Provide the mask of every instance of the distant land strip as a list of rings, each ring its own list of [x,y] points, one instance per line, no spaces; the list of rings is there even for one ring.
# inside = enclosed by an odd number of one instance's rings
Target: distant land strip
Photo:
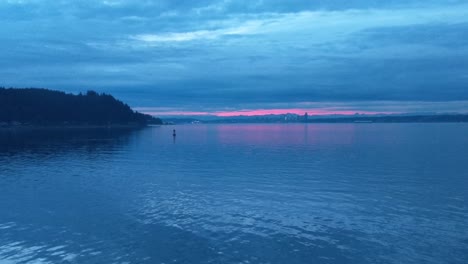
[[[282,115],[248,116],[243,116],[211,119],[207,120],[195,118],[172,118],[162,119],[166,123],[172,124],[195,123],[463,123],[468,122],[468,114],[442,114],[420,115],[389,115],[381,116],[361,115],[330,117],[317,117],[311,116],[307,117],[291,114],[286,114]]]

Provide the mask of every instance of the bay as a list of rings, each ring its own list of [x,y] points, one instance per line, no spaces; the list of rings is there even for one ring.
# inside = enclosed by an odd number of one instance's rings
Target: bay
[[[466,263],[468,254],[468,124],[208,124],[151,127],[139,130],[82,129],[76,130],[0,130],[0,263],[304,263]],[[172,129],[178,132],[174,139]]]

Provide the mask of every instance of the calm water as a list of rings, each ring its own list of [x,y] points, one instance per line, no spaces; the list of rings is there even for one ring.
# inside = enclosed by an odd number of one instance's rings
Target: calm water
[[[107,130],[0,132],[0,263],[302,263],[441,263],[466,264],[468,260],[468,124],[355,124],[297,125],[195,125],[149,128],[137,131],[111,131]],[[171,134],[173,128],[177,129],[177,137],[174,142]]]

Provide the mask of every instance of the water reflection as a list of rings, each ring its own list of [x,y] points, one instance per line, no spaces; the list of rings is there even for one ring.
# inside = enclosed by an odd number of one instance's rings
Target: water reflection
[[[261,125],[221,125],[216,127],[218,135],[219,141],[225,144],[240,145],[238,144],[261,145],[291,145],[326,144],[349,144],[353,136],[354,126],[347,124],[333,128],[329,126],[325,125],[291,124],[286,131],[283,124],[275,124]]]
[[[0,263],[249,263],[438,263],[442,262],[461,263],[468,257],[467,228],[468,172],[466,151],[468,143],[467,126],[411,125],[283,125],[269,124],[265,125],[205,125],[149,128],[138,131],[66,131],[23,133],[2,132],[0,158]],[[174,128],[178,131],[175,145],[172,134]]]
[[[0,129],[0,211],[0,263],[67,263],[94,258],[103,253],[99,245],[107,242],[94,236],[81,225],[91,217],[99,217],[98,205],[105,206],[106,210],[112,211],[112,205],[90,186],[96,184],[96,179],[92,180],[92,170],[87,170],[87,166],[108,166],[106,160],[122,151],[142,131],[131,129]],[[107,252],[109,257],[117,260],[122,256],[118,253]],[[102,221],[107,222],[103,216]]]
[[[240,145],[273,146],[283,146],[287,145],[292,146],[314,144],[350,144],[355,135],[354,132],[356,126],[351,124],[346,124],[333,127],[329,125],[317,124],[312,125],[304,124],[289,124],[287,130],[284,129],[284,124],[223,124],[219,125],[192,125],[178,126],[177,129],[179,137],[184,143],[195,144],[220,144],[240,146]]]
[[[20,153],[43,154],[47,154],[48,151],[52,151],[58,154],[63,154],[63,152],[71,152],[80,149],[90,152],[104,150],[112,150],[128,143],[133,134],[139,131],[135,129],[110,129],[102,128],[64,129],[57,128],[45,129],[34,129],[0,129],[0,155],[14,155]]]

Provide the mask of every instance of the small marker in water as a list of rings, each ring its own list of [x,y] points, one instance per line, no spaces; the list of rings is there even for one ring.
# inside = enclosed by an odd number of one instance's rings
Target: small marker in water
[[[173,137],[176,137],[176,131],[177,130],[173,129]]]

